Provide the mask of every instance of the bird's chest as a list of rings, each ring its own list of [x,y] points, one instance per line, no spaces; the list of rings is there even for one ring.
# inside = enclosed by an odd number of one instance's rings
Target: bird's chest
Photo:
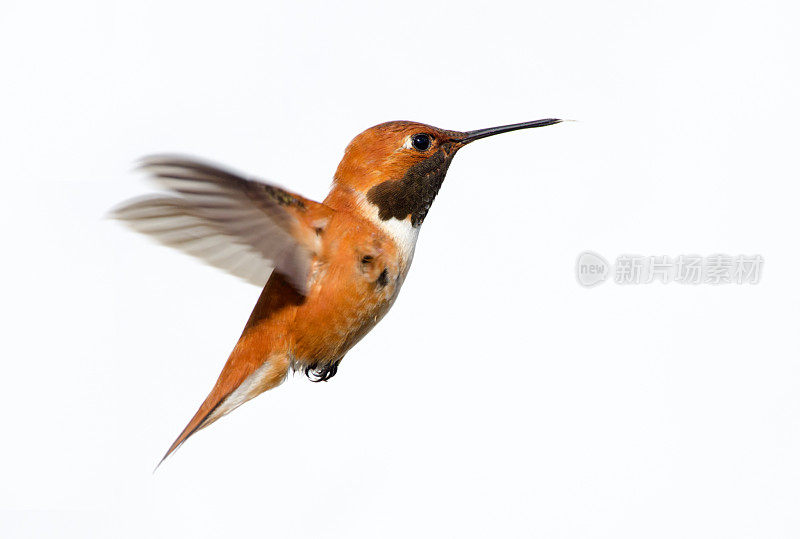
[[[305,313],[298,317],[297,323],[305,328],[297,352],[300,357],[327,358],[338,359],[376,325],[393,305],[408,272],[413,256],[414,243],[398,245],[394,239],[378,231],[363,231],[351,229],[349,234],[342,236],[332,247],[331,252],[317,260],[312,270],[317,276],[313,285]]]

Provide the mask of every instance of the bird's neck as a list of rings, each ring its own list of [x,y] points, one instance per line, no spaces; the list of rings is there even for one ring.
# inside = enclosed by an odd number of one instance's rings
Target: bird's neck
[[[335,182],[333,187],[324,202],[328,206],[338,211],[343,211],[355,214],[373,224],[395,242],[406,266],[410,265],[413,255],[419,231],[419,226],[412,226],[410,216],[402,220],[394,218],[382,219],[379,214],[379,208],[368,200],[365,194],[351,187]]]

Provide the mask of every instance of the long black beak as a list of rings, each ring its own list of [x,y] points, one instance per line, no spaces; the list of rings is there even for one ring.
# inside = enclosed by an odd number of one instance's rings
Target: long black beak
[[[463,133],[463,136],[453,139],[454,142],[458,142],[462,144],[466,144],[479,139],[499,134],[522,129],[541,127],[552,125],[562,122],[562,119],[554,119],[553,118],[526,122],[470,131]]]

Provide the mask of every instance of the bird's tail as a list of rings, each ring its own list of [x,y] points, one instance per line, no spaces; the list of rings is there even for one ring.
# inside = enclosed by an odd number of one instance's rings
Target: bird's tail
[[[250,342],[247,335],[243,335],[231,354],[214,387],[193,417],[170,447],[155,469],[193,434],[206,427],[244,403],[263,392],[278,386],[286,379],[290,366],[290,357],[284,353],[274,353],[268,356],[266,360],[258,352],[260,347]]]

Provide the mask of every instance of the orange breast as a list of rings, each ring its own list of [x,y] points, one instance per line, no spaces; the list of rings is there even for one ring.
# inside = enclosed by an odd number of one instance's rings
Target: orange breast
[[[279,344],[301,365],[336,363],[356,343],[384,316],[396,298],[406,268],[393,241],[371,223],[351,214],[338,213],[327,226],[322,237],[322,248],[314,260],[309,295],[304,298],[298,294],[277,274],[273,274],[252,314],[243,335],[260,342]],[[269,346],[271,353],[278,350]]]

